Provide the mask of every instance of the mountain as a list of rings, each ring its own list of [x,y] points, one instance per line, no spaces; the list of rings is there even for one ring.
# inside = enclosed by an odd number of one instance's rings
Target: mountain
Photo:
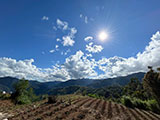
[[[36,94],[43,94],[47,93],[52,89],[59,88],[63,88],[71,86],[79,86],[95,88],[100,88],[108,86],[117,85],[123,85],[121,86],[128,84],[131,78],[135,77],[139,79],[140,81],[143,78],[145,73],[139,72],[140,73],[136,73],[126,76],[113,78],[103,79],[80,79],[70,80],[63,82],[57,81],[49,82],[45,82],[31,81],[31,80],[29,81],[31,86],[34,90]],[[0,80],[0,91],[4,91],[2,90],[9,92],[14,90],[13,86],[19,79],[11,77],[1,77]]]
[[[56,85],[55,87],[57,88],[61,88],[71,86],[78,86],[76,85],[81,86],[87,86],[91,84],[96,80],[92,79],[88,79],[82,78],[84,79],[74,79],[76,80],[72,79],[65,82],[62,82]]]
[[[32,81],[30,80],[29,82],[31,86],[34,90],[36,94],[45,94],[48,90],[52,88],[56,85],[60,83],[59,81],[48,82],[44,82]],[[19,81],[19,79],[11,77],[1,77],[0,80],[0,91],[5,91],[9,92],[14,91],[14,87],[13,87],[15,83]]]
[[[131,78],[138,78],[141,82],[143,77],[144,77],[145,73],[141,72],[137,73],[136,73],[125,76],[113,78],[111,78],[100,80],[96,80],[92,83],[87,86],[89,87],[96,88],[100,88],[108,86],[116,85],[120,85],[124,86],[124,85],[128,84]]]

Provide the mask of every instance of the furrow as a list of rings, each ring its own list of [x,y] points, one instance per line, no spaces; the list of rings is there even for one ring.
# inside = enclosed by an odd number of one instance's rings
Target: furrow
[[[87,99],[83,101],[81,101],[83,102],[79,104],[74,106],[70,106],[69,108],[62,110],[58,113],[57,114],[56,119],[59,118],[61,119],[61,117],[64,119],[65,119],[73,114],[77,113],[81,108],[82,105],[83,107],[83,105],[88,103],[91,99]],[[64,117],[62,117],[62,116],[63,116]]]
[[[129,110],[133,117],[137,120],[144,120],[140,117],[142,116],[140,116],[136,113],[134,109],[129,109]]]
[[[157,120],[157,118],[156,118],[151,114],[146,111],[142,110],[142,112],[152,120]]]
[[[143,117],[143,120],[150,120],[147,116],[138,109],[136,109],[138,108],[134,109],[137,114],[141,116],[142,119]]]
[[[125,116],[126,120],[131,120],[131,117],[128,110],[127,110],[125,106],[121,105],[120,104],[121,110],[122,108],[123,113]]]
[[[94,108],[96,111],[101,101],[100,98],[96,103],[94,107]]]
[[[111,101],[109,101],[107,111],[108,111],[107,116],[107,118],[111,119],[112,117],[112,106],[110,105],[112,105]]]
[[[101,110],[101,111],[102,116],[105,112],[106,106],[106,101],[103,101],[102,109]]]
[[[85,107],[90,107],[96,100],[97,99],[93,99],[89,104],[85,105]]]
[[[154,113],[150,111],[149,113],[153,115],[156,119],[160,120],[160,115]]]

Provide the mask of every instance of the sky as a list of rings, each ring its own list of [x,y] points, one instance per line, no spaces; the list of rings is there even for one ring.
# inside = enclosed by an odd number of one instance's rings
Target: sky
[[[65,81],[71,79],[87,78],[100,79],[127,75],[138,72],[147,72],[147,66],[159,67],[160,63],[160,35],[159,31],[160,27],[160,13],[159,0],[95,0],[24,0],[1,0],[0,3],[0,68],[0,77],[10,76],[20,78],[25,78],[30,80],[47,81]],[[101,40],[99,36],[102,31],[108,36],[105,40]]]

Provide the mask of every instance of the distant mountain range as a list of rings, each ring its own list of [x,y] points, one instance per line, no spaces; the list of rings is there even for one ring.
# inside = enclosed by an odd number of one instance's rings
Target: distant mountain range
[[[129,75],[121,77],[112,78],[104,79],[80,79],[70,80],[63,82],[58,81],[48,82],[43,82],[33,81],[29,80],[30,84],[35,91],[36,94],[44,94],[51,90],[52,89],[58,88],[62,88],[72,86],[79,86],[95,88],[100,88],[113,85],[125,85],[129,82],[131,78],[135,77],[139,79],[141,81],[144,76],[145,73],[139,72],[140,73],[136,73]],[[8,91],[6,92],[14,91],[13,85],[17,82],[18,82],[19,79],[11,77],[1,77],[0,80],[0,91]]]

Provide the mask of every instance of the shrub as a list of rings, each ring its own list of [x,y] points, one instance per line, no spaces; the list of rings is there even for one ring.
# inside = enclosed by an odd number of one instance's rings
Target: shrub
[[[144,101],[140,99],[135,98],[134,97],[132,102],[134,107],[141,109],[147,110],[148,108],[147,103]]]
[[[7,93],[3,94],[5,93],[0,92],[0,99],[2,100],[9,99],[11,95]]]
[[[121,99],[121,103],[126,106],[132,108],[135,106],[133,104],[130,97],[128,96],[123,96]]]
[[[102,99],[101,98],[103,99],[105,97],[99,96],[96,94],[88,94],[89,97],[97,98],[100,99],[98,98]]]
[[[57,99],[57,97],[55,96],[49,96],[48,99],[48,103],[52,104],[55,103],[56,103]]]
[[[16,101],[16,104],[30,104],[31,102],[28,96],[24,95],[19,95],[21,96],[17,96],[15,103]]]
[[[159,114],[160,112],[160,108],[157,101],[155,100],[150,100],[146,101],[146,102],[149,110]]]
[[[154,100],[146,100],[144,101],[140,99],[134,98],[132,98],[128,96],[123,96],[121,99],[121,103],[126,106],[132,108],[136,108],[146,110],[152,111],[156,113],[160,113],[160,108],[157,101],[153,99]]]

